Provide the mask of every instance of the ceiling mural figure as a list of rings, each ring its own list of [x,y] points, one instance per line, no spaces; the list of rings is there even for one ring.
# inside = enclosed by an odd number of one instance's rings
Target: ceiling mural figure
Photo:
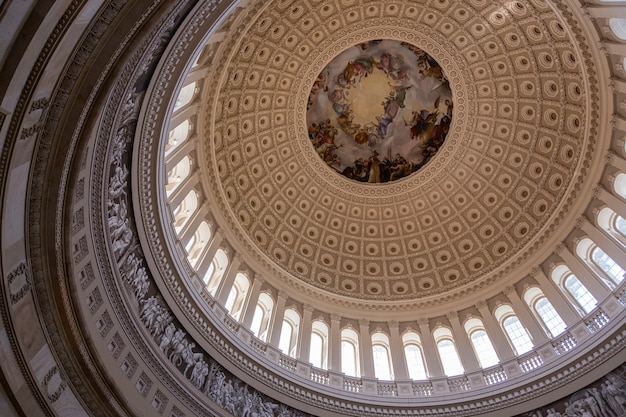
[[[318,154],[326,164],[350,179],[362,182],[381,183],[401,179],[420,169],[435,155],[444,142],[452,120],[453,99],[449,84],[439,64],[423,50],[409,43],[392,40],[373,40],[350,47],[333,59],[323,70],[314,83],[308,103],[307,120],[309,137]]]
[[[5,417],[225,417],[468,417],[626,417],[626,23],[626,1],[605,0],[152,0],[0,1],[0,179],[0,266],[0,416]]]

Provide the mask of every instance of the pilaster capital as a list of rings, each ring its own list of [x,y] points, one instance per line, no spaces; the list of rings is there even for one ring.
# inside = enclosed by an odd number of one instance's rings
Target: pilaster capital
[[[450,321],[454,321],[458,320],[459,315],[457,311],[451,311],[447,313],[446,316]]]
[[[603,188],[601,185],[597,185],[593,187],[592,191],[592,195],[594,198],[598,198],[602,192]]]
[[[475,305],[475,307],[479,310],[485,309],[488,305],[486,301],[484,300],[479,300]]]
[[[515,289],[514,287],[509,285],[510,286],[507,286],[503,289],[503,293],[508,296],[510,296],[514,294],[515,293]]]
[[[358,322],[359,326],[362,327],[369,327],[370,321],[366,319],[359,319]]]
[[[560,243],[556,245],[553,252],[556,255],[560,255],[564,248],[565,247],[563,243]]]
[[[417,320],[418,325],[421,327],[427,327],[429,326],[429,322],[427,318],[422,317]]]

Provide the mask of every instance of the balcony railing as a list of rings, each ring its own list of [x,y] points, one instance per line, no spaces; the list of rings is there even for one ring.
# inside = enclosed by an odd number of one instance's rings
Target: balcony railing
[[[562,357],[576,351],[581,342],[572,333],[571,329],[577,329],[576,334],[580,336],[580,329],[586,329],[589,336],[601,330],[611,322],[611,318],[605,312],[602,306],[612,302],[613,316],[615,318],[615,299],[620,307],[626,307],[624,289],[620,288],[595,309],[556,338],[536,347],[531,351],[499,365],[478,371],[482,381],[478,384],[474,372],[471,379],[466,375],[443,378],[443,389],[439,381],[436,390],[432,380],[420,381],[383,381],[347,376],[339,372],[317,368],[308,363],[284,354],[255,336],[226,313],[221,320],[225,329],[245,340],[250,348],[260,356],[268,358],[271,350],[276,358],[275,363],[282,369],[293,374],[305,375],[313,385],[330,387],[352,393],[382,397],[400,397],[404,396],[421,397],[430,397],[447,393],[471,391],[488,386],[495,386],[510,380],[512,376],[509,372],[514,372],[516,376],[530,373],[540,369],[557,357]],[[546,348],[557,354],[545,356]],[[222,307],[211,302],[213,309],[219,309]],[[213,297],[207,296],[208,302]],[[402,390],[398,387],[404,383]],[[241,333],[248,335],[242,338]]]

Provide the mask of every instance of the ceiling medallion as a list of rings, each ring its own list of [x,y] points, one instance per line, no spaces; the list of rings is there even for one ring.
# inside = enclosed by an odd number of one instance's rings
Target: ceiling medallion
[[[395,40],[373,40],[352,46],[338,55],[321,71],[313,85],[307,104],[307,123],[309,138],[317,153],[327,165],[345,177],[359,182],[382,183],[401,179],[419,170],[436,154],[443,144],[450,128],[453,109],[452,91],[441,67],[430,55],[412,44]]]

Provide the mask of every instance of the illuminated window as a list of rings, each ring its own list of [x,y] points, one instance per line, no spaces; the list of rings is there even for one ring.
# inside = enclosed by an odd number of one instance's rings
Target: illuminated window
[[[484,328],[484,326],[481,320],[477,318],[471,318],[466,321],[464,325],[465,329],[468,334],[478,360],[482,368],[486,368],[495,365],[500,362],[495,350]]]
[[[623,247],[626,247],[626,219],[618,215],[615,211],[608,207],[605,207],[599,211],[596,218],[598,226],[611,238],[617,243]]]
[[[538,287],[533,287],[526,290],[524,294],[524,298],[526,302],[543,324],[549,336],[554,337],[564,332],[566,328],[566,325],[561,318],[550,302]]]
[[[174,218],[174,227],[177,234],[181,232],[187,222],[198,207],[198,195],[195,190],[191,190],[186,196],[180,204],[174,209],[172,213]]]
[[[185,120],[178,124],[175,128],[171,130],[168,137],[168,141],[165,146],[165,154],[166,158],[175,149],[183,143],[188,139],[191,127],[189,120]]]
[[[266,293],[260,293],[250,329],[255,336],[264,341],[266,341],[272,312],[274,306],[274,302],[270,295]]]
[[[451,330],[441,327],[436,329],[433,333],[445,375],[450,376],[459,375],[465,372],[459,357],[452,335]]]
[[[341,360],[342,372],[349,376],[360,377],[359,352],[358,333],[350,328],[342,329],[341,336]]]
[[[235,320],[239,320],[250,284],[248,277],[243,273],[238,273],[235,278],[235,280],[231,289],[226,303],[224,307]]]
[[[564,285],[567,290],[574,298],[580,306],[586,313],[590,313],[595,307],[598,304],[596,299],[578,279],[577,277],[571,274],[564,280]]]
[[[323,369],[327,369],[328,351],[328,342],[329,328],[322,320],[317,320],[312,323],[312,329],[309,361],[311,362],[313,366]]]
[[[609,26],[613,33],[621,40],[626,40],[626,19],[624,18],[610,18],[609,21]]]
[[[551,275],[552,279],[563,292],[570,303],[585,313],[591,312],[597,304],[597,300],[571,271],[566,265],[559,265],[553,269]]]
[[[210,266],[206,274],[204,280],[206,284],[207,289],[211,295],[215,296],[218,287],[222,279],[226,269],[229,263],[228,257],[226,253],[223,249],[218,249],[215,254]]]
[[[188,177],[191,169],[191,159],[187,156],[185,156],[168,172],[167,177],[166,193],[168,197],[173,193],[184,180],[184,179]]]
[[[613,183],[614,189],[617,194],[624,199],[626,199],[626,174],[622,173],[619,173],[615,178],[615,179]]]
[[[180,109],[187,104],[190,103],[193,98],[195,91],[196,87],[196,83],[192,82],[181,89],[174,108],[174,112]]]
[[[592,258],[593,262],[597,265],[606,273],[608,277],[612,279],[615,284],[620,284],[624,278],[626,272],[610,257],[600,248],[596,246],[592,253]]]
[[[196,231],[193,236],[187,244],[185,248],[187,252],[189,261],[194,268],[198,267],[198,262],[201,256],[205,249],[207,244],[210,240],[211,236],[211,231],[209,226],[207,222],[203,221],[200,225]]]
[[[622,236],[626,236],[626,219],[618,215],[615,221],[615,228]]]
[[[414,332],[410,331],[403,334],[402,338],[404,346],[404,350],[407,367],[409,373],[409,377],[414,380],[423,380],[428,378],[427,374],[421,346],[421,340],[419,335]]]
[[[534,307],[535,310],[546,326],[553,337],[554,337],[564,332],[566,328],[566,325],[556,311],[550,302],[545,296],[535,302]]]
[[[296,310],[290,308],[285,310],[279,343],[279,348],[286,354],[295,358],[296,352],[300,320],[300,316]]]
[[[503,329],[517,355],[520,355],[533,349],[533,344],[531,339],[526,330],[518,318],[514,313],[511,307],[507,305],[502,305],[495,310],[494,313],[496,319],[500,322]]]
[[[387,335],[380,332],[376,332],[371,336],[375,377],[382,380],[393,380],[392,361],[391,363],[390,344],[389,339]]]
[[[578,244],[576,248],[576,255],[580,258],[610,287],[621,283],[626,273],[616,262],[589,238],[583,238]],[[607,282],[606,277],[611,280]]]

